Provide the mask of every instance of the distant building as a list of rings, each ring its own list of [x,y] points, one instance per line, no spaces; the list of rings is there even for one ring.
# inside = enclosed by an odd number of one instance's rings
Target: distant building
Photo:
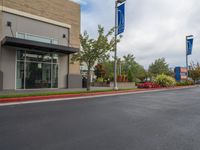
[[[70,1],[66,0],[0,0],[0,36],[1,40],[0,53],[0,90],[21,89],[55,88],[76,88],[81,87],[80,65],[77,63],[74,64],[70,63],[71,54],[75,53],[79,51],[80,43],[79,37],[80,33],[80,5]]]

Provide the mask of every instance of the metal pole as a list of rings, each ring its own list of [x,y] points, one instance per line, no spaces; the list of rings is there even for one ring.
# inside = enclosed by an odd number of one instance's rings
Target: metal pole
[[[186,36],[186,63],[187,75],[188,78],[188,56],[187,52],[188,48],[187,40],[188,36]]]
[[[187,43],[187,35],[186,37],[186,67],[188,70],[188,57],[187,52],[188,48]]]
[[[117,83],[117,12],[118,14],[117,10],[117,6],[118,2],[116,1],[115,1],[115,44],[114,59],[114,88],[112,89],[117,90],[118,90]]]

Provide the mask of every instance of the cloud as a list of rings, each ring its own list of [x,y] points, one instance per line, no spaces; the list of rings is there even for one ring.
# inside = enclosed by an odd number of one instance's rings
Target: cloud
[[[185,66],[185,36],[189,34],[193,34],[195,38],[194,44],[193,55],[189,57],[189,61],[200,61],[200,41],[200,0],[192,0],[188,1],[182,0],[138,0],[130,1],[132,0],[127,0],[126,5],[126,28],[122,41],[118,45],[118,56],[122,56],[128,53],[134,54],[138,62],[143,65],[147,68],[150,63],[156,59],[162,57],[166,59],[170,66]],[[114,26],[114,1],[100,0],[102,1],[86,0],[86,2],[90,10],[82,12],[82,31],[87,30],[91,36],[95,37],[96,33],[97,25],[100,24],[104,26],[107,30]]]
[[[82,5],[86,5],[87,4],[86,0],[70,0],[77,3],[78,3]]]

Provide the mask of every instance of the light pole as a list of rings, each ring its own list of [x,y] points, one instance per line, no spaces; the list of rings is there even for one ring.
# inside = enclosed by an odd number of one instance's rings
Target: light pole
[[[115,3],[115,43],[114,58],[114,90],[118,90],[117,83],[117,42],[118,28],[118,17],[117,19],[118,13],[118,4],[124,3],[126,0],[116,0]]]

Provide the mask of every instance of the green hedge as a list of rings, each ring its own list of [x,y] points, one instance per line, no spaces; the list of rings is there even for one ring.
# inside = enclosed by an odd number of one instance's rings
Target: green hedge
[[[185,86],[194,85],[194,82],[192,81],[180,81],[182,82],[177,82],[176,86],[177,85],[178,86]]]
[[[154,80],[154,84],[155,83],[161,86],[162,87],[171,87],[176,85],[176,83],[175,79],[170,76],[164,75],[166,74],[160,74],[162,75],[158,75]]]

